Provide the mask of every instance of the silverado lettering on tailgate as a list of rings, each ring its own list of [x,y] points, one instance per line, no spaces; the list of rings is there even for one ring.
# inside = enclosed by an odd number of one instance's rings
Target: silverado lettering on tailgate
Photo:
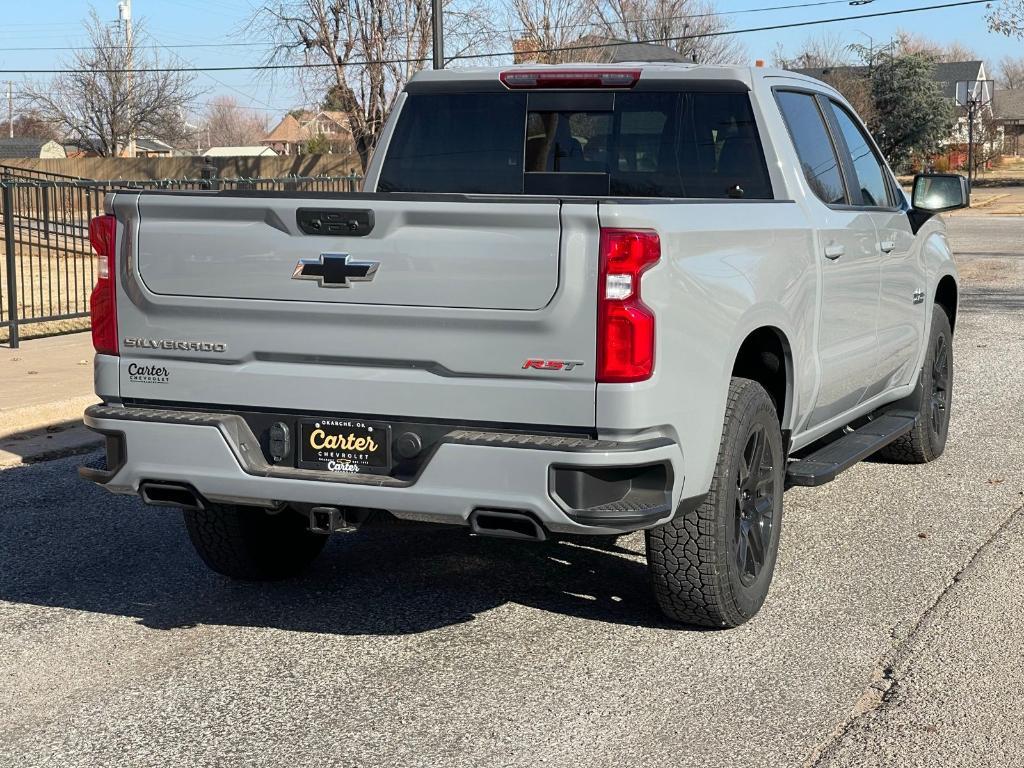
[[[129,348],[173,350],[209,352],[224,353],[228,347],[225,343],[217,342],[182,340],[136,338],[126,337],[123,341],[124,347]]]

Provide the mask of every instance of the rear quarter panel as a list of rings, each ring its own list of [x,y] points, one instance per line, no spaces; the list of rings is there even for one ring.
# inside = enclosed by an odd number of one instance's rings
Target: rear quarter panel
[[[774,327],[784,336],[790,350],[791,386],[783,427],[793,428],[800,413],[812,403],[816,382],[814,338],[819,290],[813,231],[802,208],[790,201],[654,202],[603,203],[599,210],[601,226],[655,229],[661,237],[662,260],[642,276],[642,298],[657,316],[655,373],[650,380],[635,384],[598,384],[597,425],[602,436],[656,424],[675,436],[682,449],[685,471],[683,496],[694,496],[708,490],[714,469],[724,418],[729,381],[736,355],[745,338],[757,328]]]

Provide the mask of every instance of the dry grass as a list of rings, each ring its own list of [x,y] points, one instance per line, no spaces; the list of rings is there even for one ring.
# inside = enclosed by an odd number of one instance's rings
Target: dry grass
[[[90,324],[88,317],[37,323],[33,323],[26,325],[19,325],[19,339],[23,340],[60,335],[67,333],[80,332],[89,330]],[[7,344],[10,339],[9,329],[0,327],[0,343]]]
[[[88,299],[93,283],[93,269],[92,254],[82,249],[89,247],[75,238],[63,237],[42,238],[36,234],[24,233],[17,245],[14,270],[17,283],[17,313],[21,321],[61,314],[71,314],[88,310]],[[76,318],[38,323],[19,324],[19,337],[28,338],[83,329],[88,327],[88,318]],[[8,294],[6,254],[0,246],[0,296],[2,300],[2,321],[7,322]],[[9,341],[9,329],[0,327],[0,341]]]

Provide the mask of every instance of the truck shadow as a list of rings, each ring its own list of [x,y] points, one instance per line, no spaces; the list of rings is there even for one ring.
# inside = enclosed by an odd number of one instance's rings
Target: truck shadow
[[[268,584],[237,583],[209,572],[192,551],[179,512],[147,507],[134,498],[116,497],[77,478],[75,473],[80,457],[6,470],[0,477],[0,600],[134,617],[146,627],[168,629],[204,624],[248,626],[348,635],[406,635],[471,621],[479,614],[511,602],[563,615],[618,624],[668,627],[649,594],[640,535],[617,540],[581,538],[540,544],[471,538],[461,529],[419,527],[369,530],[349,535],[335,535],[313,567],[300,579]]]
[[[0,438],[0,468],[9,462],[32,463],[47,461],[57,456],[78,455],[95,451],[101,439],[96,434],[86,431],[81,418],[76,418],[52,423],[46,426],[7,434]]]

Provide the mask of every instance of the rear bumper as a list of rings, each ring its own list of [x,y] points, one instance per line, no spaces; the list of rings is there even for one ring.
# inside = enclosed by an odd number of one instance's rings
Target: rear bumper
[[[669,520],[683,497],[683,461],[678,445],[665,437],[628,442],[454,430],[446,435],[415,478],[403,480],[385,476],[335,473],[268,464],[250,427],[237,415],[95,405],[85,412],[85,426],[108,436],[108,465],[105,469],[83,468],[82,475],[115,493],[136,495],[142,482],[185,483],[210,502],[276,506],[283,503],[362,507],[386,510],[401,518],[468,526],[471,513],[478,509],[527,512],[552,532],[601,534],[649,528]]]

